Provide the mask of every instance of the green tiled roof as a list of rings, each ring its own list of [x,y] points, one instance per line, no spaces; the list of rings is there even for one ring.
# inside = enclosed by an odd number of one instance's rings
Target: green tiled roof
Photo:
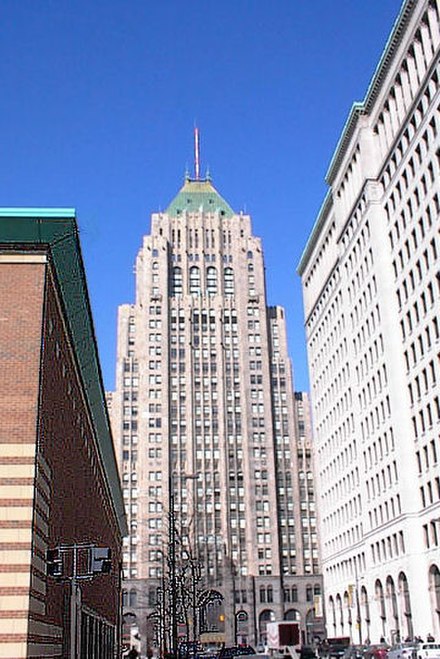
[[[185,212],[196,212],[201,210],[204,212],[219,212],[222,216],[230,218],[235,214],[227,202],[221,197],[208,178],[195,180],[196,179],[186,178],[184,185],[165,211],[169,215],[173,217],[177,217]]]
[[[41,245],[50,250],[50,257],[57,276],[68,326],[77,357],[85,394],[93,421],[98,446],[104,466],[109,492],[122,535],[127,534],[127,523],[109,422],[91,310],[74,209],[28,208],[0,208],[0,245],[19,249],[27,245],[35,247]]]

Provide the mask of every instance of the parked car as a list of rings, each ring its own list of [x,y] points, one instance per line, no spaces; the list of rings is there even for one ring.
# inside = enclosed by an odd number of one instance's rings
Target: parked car
[[[344,655],[347,650],[347,646],[345,645],[333,644],[328,647],[327,656],[330,659],[341,659]]]
[[[384,642],[379,644],[369,645],[366,649],[363,655],[364,659],[389,659],[389,654],[390,646]]]
[[[404,642],[393,645],[390,649],[388,653],[388,659],[412,659],[415,652],[418,644],[415,642]]]
[[[363,659],[364,654],[368,647],[364,645],[352,645],[348,647],[343,655],[343,659]]]
[[[350,637],[332,637],[327,639],[321,644],[320,649],[320,656],[327,657],[330,659],[340,659],[344,654],[350,645]]]
[[[301,646],[301,648],[299,652],[298,652],[300,659],[317,659],[316,654],[314,650],[311,646]]]
[[[248,645],[243,645],[241,646],[223,647],[220,651],[219,655],[219,659],[231,659],[234,657],[240,657],[244,655],[256,655],[254,648]]]
[[[413,659],[440,659],[440,644],[433,642],[423,642],[418,644],[414,653],[413,654]]]

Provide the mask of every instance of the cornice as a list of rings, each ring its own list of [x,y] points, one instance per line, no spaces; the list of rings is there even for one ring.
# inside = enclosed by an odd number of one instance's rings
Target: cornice
[[[329,188],[320,209],[318,215],[309,238],[304,249],[297,267],[297,273],[302,276],[312,253],[312,252],[316,245],[321,231],[324,226],[333,205],[333,198],[331,189]]]
[[[417,0],[405,0],[397,17],[378,64],[372,78],[363,101],[354,103],[351,109],[326,174],[325,179],[328,185],[332,185],[337,172],[346,153],[348,147],[357,125],[358,120],[361,115],[370,114],[373,107],[381,90],[394,58],[396,52],[402,42],[402,39],[411,17],[418,4]]]

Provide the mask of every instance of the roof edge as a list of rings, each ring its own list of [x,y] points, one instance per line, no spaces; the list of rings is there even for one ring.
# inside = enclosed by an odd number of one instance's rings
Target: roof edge
[[[20,207],[2,207],[0,210],[0,217],[28,217],[51,218],[74,219],[76,216],[76,208],[64,208],[26,207],[18,208]]]
[[[332,190],[329,188],[323,201],[319,211],[311,233],[304,248],[297,267],[297,273],[302,276],[306,267],[316,242],[316,240],[322,229],[333,205],[333,201]]]
[[[354,132],[359,116],[362,114],[370,113],[381,86],[389,69],[392,58],[401,41],[403,31],[417,5],[417,0],[405,0],[395,20],[390,34],[388,38],[379,61],[374,72],[369,84],[365,95],[363,101],[354,103],[349,114],[329,165],[325,177],[326,182],[330,185],[333,183],[338,168],[342,161],[351,138]]]

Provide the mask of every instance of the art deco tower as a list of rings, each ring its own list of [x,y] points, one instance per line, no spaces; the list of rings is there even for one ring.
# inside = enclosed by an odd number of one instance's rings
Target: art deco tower
[[[136,611],[150,612],[156,600],[170,534],[170,509],[175,517],[178,536],[192,546],[202,567],[204,584],[222,594],[224,614],[200,622],[200,630],[215,632],[218,640],[258,642],[264,635],[266,620],[299,617],[305,630],[307,611],[312,616],[313,596],[321,593],[314,517],[308,514],[307,525],[301,517],[292,375],[288,356],[284,309],[267,306],[262,241],[252,234],[250,216],[234,212],[207,178],[200,178],[197,166],[195,178],[188,178],[165,212],[152,215],[151,233],[145,236],[136,261],[136,302],[119,308],[116,392],[111,395],[112,416],[131,532],[124,559],[126,605]],[[303,551],[302,524],[308,533],[307,550]]]

